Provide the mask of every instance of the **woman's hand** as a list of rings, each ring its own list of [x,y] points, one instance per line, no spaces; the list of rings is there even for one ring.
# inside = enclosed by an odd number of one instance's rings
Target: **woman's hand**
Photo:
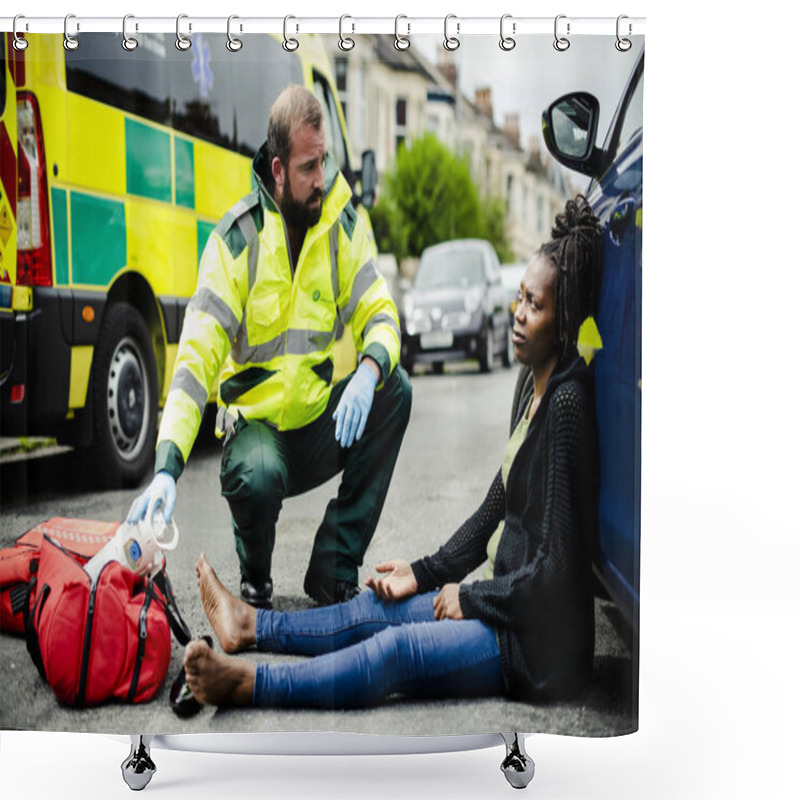
[[[381,600],[395,602],[412,596],[417,593],[418,585],[409,563],[403,560],[393,560],[377,565],[376,570],[380,573],[384,573],[384,577],[376,578],[369,576],[366,580],[366,586],[374,591]]]
[[[434,604],[435,620],[441,620],[446,619],[463,620],[463,615],[460,604],[459,591],[460,593],[460,584],[456,583],[449,583],[444,585],[437,596],[434,600]]]

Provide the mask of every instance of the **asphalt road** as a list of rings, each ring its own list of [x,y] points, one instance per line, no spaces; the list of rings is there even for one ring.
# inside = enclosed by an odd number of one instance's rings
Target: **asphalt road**
[[[411,701],[399,698],[369,710],[338,712],[206,708],[193,719],[180,720],[170,711],[168,689],[179,671],[184,649],[175,642],[167,682],[152,702],[143,706],[110,705],[78,711],[59,704],[32,664],[23,639],[0,634],[0,728],[115,733],[191,733],[237,731],[336,731],[383,734],[461,734],[511,730],[597,736],[628,732],[637,725],[630,649],[615,609],[606,601],[596,600],[597,639],[594,682],[584,695],[571,702],[536,707],[503,699]],[[412,415],[379,527],[366,557],[361,580],[382,560],[399,556],[410,560],[435,550],[480,503],[501,461],[507,434],[516,369],[478,374],[472,365],[449,367],[444,375],[416,374],[415,379]],[[235,556],[227,506],[219,491],[220,446],[209,431],[203,430],[180,483],[175,517],[181,536],[179,548],[170,555],[168,567],[181,611],[195,636],[211,632],[202,610],[193,567],[199,552],[205,551],[225,585],[238,587],[238,563]],[[76,454],[63,451],[22,461],[0,461],[0,546],[9,546],[19,534],[54,515],[112,521],[122,519],[138,490],[94,491]],[[273,566],[276,608],[292,609],[310,606],[301,586],[314,533],[337,483],[333,481],[312,492],[286,501],[279,523]],[[249,653],[238,657],[275,661],[291,657]]]

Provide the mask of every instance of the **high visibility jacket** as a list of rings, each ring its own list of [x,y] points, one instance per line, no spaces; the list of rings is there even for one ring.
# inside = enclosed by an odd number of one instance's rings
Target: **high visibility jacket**
[[[332,353],[337,333],[350,324],[357,350],[375,359],[381,370],[381,384],[397,365],[400,349],[400,332],[397,311],[384,280],[377,269],[367,227],[352,205],[350,186],[329,157],[326,163],[325,191],[319,223],[308,229],[297,264],[293,264],[284,219],[267,189],[268,159],[263,146],[252,162],[256,188],[225,215],[210,236],[201,259],[196,290],[188,306],[180,340],[174,372],[160,426],[156,457],[156,470],[165,469],[178,478],[193,446],[209,394],[219,373],[218,434],[222,434],[223,422],[239,416],[264,420],[283,431],[306,426],[322,413],[328,402],[334,368]]]

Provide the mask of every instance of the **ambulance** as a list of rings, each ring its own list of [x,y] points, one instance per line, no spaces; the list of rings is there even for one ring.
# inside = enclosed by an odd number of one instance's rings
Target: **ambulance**
[[[265,140],[269,110],[278,93],[291,82],[313,90],[324,110],[328,149],[352,187],[359,212],[366,217],[375,195],[374,153],[365,151],[356,170],[327,54],[321,39],[305,35],[298,50],[286,53],[278,36],[249,36],[239,52],[228,51],[226,35],[194,34],[188,51],[178,51],[172,34],[142,34],[135,50],[124,50],[122,33],[81,34],[77,50],[65,49],[61,35],[29,35],[25,51],[14,50],[11,33],[3,37],[0,94],[0,309],[1,322],[0,425],[4,436],[49,436],[71,446],[89,449],[98,475],[107,486],[136,486],[151,468],[160,409],[166,399],[185,312],[195,286],[200,256],[212,229],[232,205],[251,190],[251,158]],[[351,370],[356,360],[351,336],[345,335],[335,350],[335,380]]]

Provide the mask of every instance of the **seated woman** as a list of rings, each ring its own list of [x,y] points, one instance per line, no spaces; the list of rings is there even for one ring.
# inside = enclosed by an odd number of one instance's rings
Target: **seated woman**
[[[227,592],[203,554],[196,567],[204,609],[225,652],[232,653],[255,646],[258,650],[316,656],[306,660],[280,664],[250,663],[214,653],[203,640],[190,642],[183,659],[188,683],[200,703],[281,707],[348,708],[370,706],[397,692],[412,697],[468,697],[502,695],[534,702],[566,697],[582,689],[592,671],[594,645],[594,615],[591,564],[597,526],[598,458],[592,375],[577,351],[578,332],[585,319],[595,313],[598,296],[602,230],[584,197],[577,197],[557,216],[551,239],[531,260],[523,277],[514,317],[514,345],[517,359],[532,370],[533,383],[507,447],[504,461],[480,507],[436,553],[412,563],[393,561],[378,566],[379,577],[366,579],[369,590],[342,604],[293,612],[255,609]],[[462,584],[466,575],[488,560],[483,580]]]

